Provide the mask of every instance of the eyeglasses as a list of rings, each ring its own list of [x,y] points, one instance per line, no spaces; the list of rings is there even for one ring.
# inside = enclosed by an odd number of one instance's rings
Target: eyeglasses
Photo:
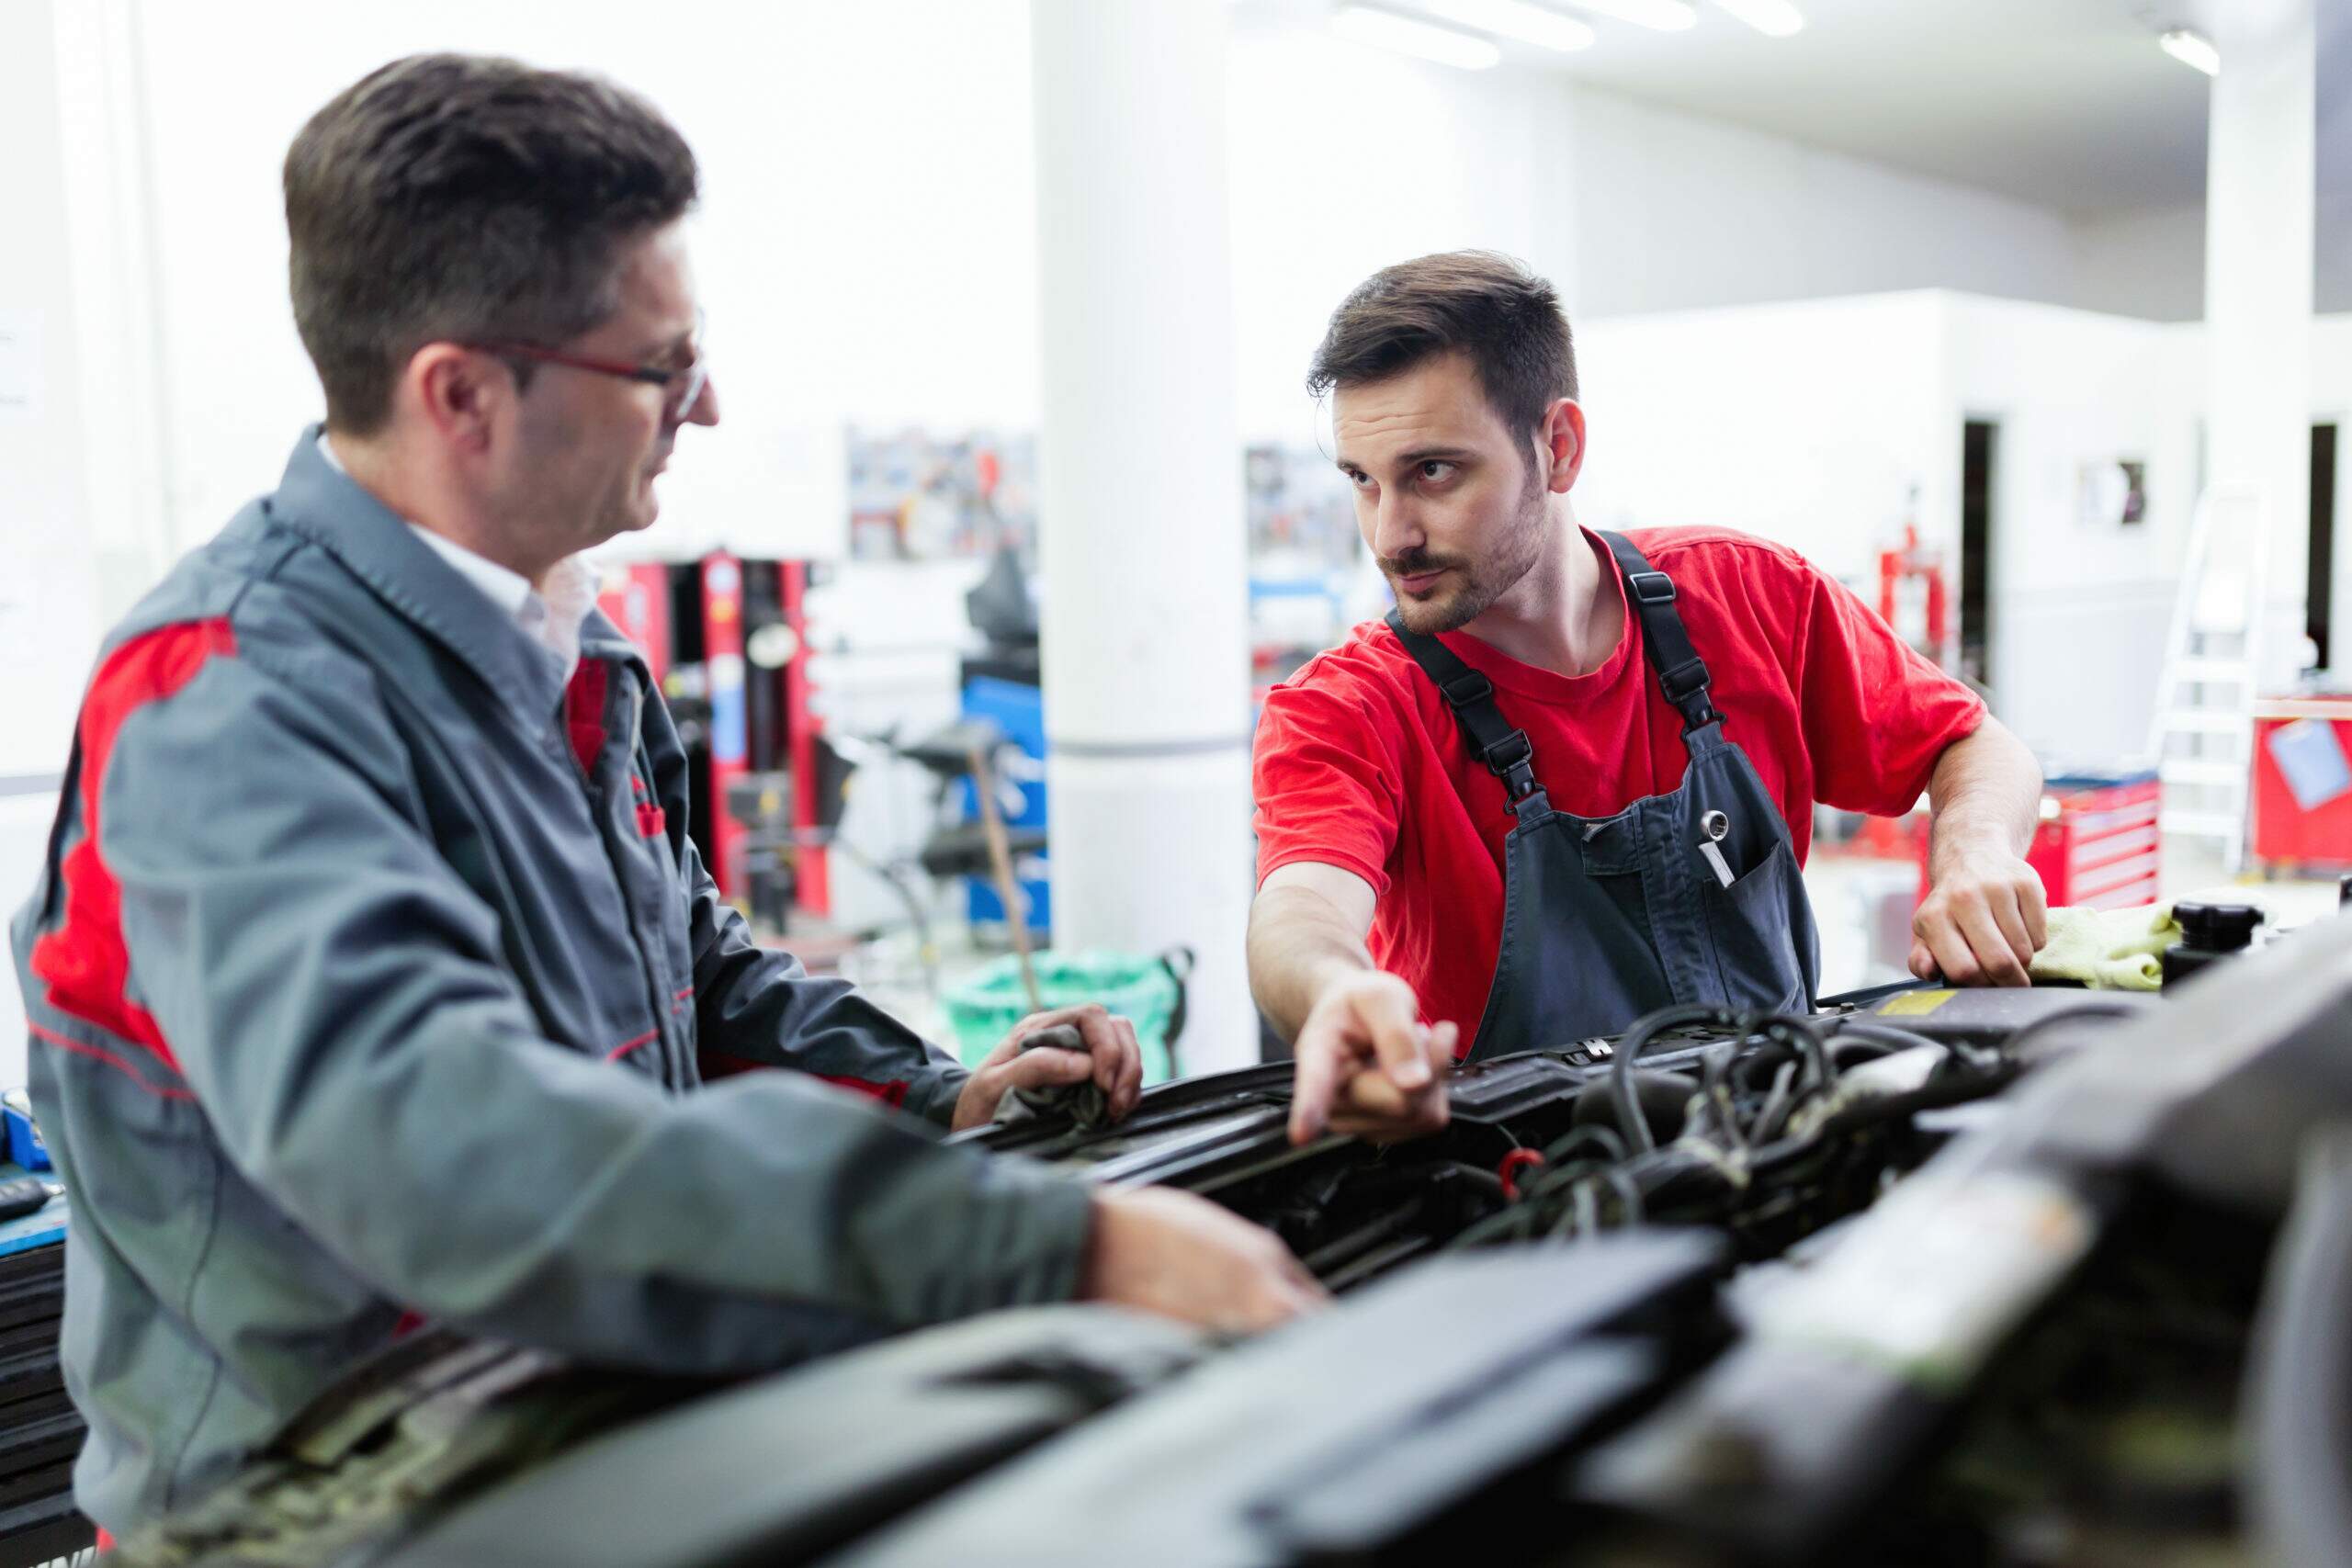
[[[496,342],[466,344],[481,352],[567,367],[663,388],[665,392],[663,414],[666,421],[683,421],[699,400],[709,380],[709,367],[699,344],[700,326],[698,319],[695,357],[684,367],[669,367],[629,364],[581,355],[529,344]]]

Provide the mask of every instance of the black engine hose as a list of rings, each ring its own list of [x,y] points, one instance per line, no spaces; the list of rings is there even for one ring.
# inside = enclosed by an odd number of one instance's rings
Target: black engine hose
[[[1807,1021],[1791,1016],[1741,1012],[1710,1004],[1678,1004],[1656,1010],[1634,1022],[1621,1041],[1611,1067],[1611,1085],[1621,1130],[1636,1151],[1649,1151],[1657,1146],[1640,1108],[1631,1077],[1632,1066],[1660,1034],[1674,1029],[1702,1025],[1727,1031],[1741,1042],[1760,1033],[1795,1047],[1817,1089],[1825,1089],[1837,1079],[1837,1072],[1822,1035]]]

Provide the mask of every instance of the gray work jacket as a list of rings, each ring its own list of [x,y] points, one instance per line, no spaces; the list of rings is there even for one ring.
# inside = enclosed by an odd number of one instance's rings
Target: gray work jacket
[[[1074,1292],[1088,1224],[1085,1189],[1044,1168],[938,1144],[965,1073],[842,983],[753,944],[687,838],[687,757],[644,662],[602,615],[591,615],[574,676],[368,493],[323,460],[307,431],[278,487],[178,566],[110,637],[87,694],[43,876],[11,930],[29,1022],[34,1104],[74,1202],[62,1354],[70,1390],[92,1427],[75,1478],[84,1510],[119,1533],[220,1476],[333,1379],[419,1317],[611,1364],[698,1373],[762,1370],[896,1328]]]

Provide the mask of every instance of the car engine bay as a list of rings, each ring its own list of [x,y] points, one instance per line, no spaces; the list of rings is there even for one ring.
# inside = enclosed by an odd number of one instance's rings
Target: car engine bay
[[[1450,1122],[1441,1134],[1381,1149],[1339,1136],[1295,1150],[1284,1136],[1290,1071],[1278,1066],[1165,1087],[1122,1126],[1090,1133],[1045,1120],[990,1128],[967,1137],[993,1149],[1082,1168],[1098,1182],[1169,1184],[1200,1193],[1275,1231],[1329,1289],[1341,1293],[1437,1251],[1577,1238],[1628,1223],[1713,1226],[1731,1239],[1736,1261],[1756,1262],[1870,1202],[1884,1184],[1923,1161],[1962,1122],[1927,1114],[1998,1095],[2064,1026],[2130,1017],[2154,1000],[2069,990],[1928,992],[1903,987],[1870,1003],[1804,1017],[1749,1016],[1700,1007],[1664,1010],[1623,1036],[1464,1066],[1449,1084]]]
[[[1619,1036],[1477,1062],[1455,1075],[1443,1132],[1385,1148],[1339,1136],[1291,1146],[1284,1064],[1164,1085],[1121,1124],[1089,1129],[1053,1112],[958,1135],[983,1147],[1065,1166],[1096,1183],[1183,1187],[1272,1229],[1339,1298],[1331,1312],[1254,1340],[1227,1345],[1161,1321],[1086,1305],[1023,1310],[895,1337],[798,1369],[726,1386],[613,1372],[438,1331],[401,1345],[331,1393],[238,1477],[119,1547],[129,1565],[737,1562],[1416,1562],[1493,1540],[1539,1562],[2074,1564],[2352,1561],[2351,1406],[2352,1136],[2352,930],[2337,919],[2213,968],[2165,996],[1893,987],[1794,1018],[1669,1008]]]

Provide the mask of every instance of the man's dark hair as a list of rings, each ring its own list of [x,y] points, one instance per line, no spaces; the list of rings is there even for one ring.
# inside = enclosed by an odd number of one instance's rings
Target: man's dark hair
[[[319,109],[289,146],[283,173],[295,322],[324,388],[329,424],[355,435],[374,433],[389,417],[397,374],[417,349],[431,342],[503,340],[557,346],[605,321],[617,308],[617,252],[627,241],[680,218],[697,196],[697,165],[683,137],[642,98],[589,75],[537,70],[511,60],[437,53],[400,59],[368,75]]]
[[[1385,268],[1354,288],[1335,311],[1310,368],[1306,386],[1318,399],[1334,388],[1374,382],[1406,372],[1440,355],[1460,352],[1472,363],[1489,401],[1514,434],[1533,430],[1553,400],[1578,396],[1571,330],[1552,286],[1510,257],[1486,251],[1460,251],[1428,255]]]

